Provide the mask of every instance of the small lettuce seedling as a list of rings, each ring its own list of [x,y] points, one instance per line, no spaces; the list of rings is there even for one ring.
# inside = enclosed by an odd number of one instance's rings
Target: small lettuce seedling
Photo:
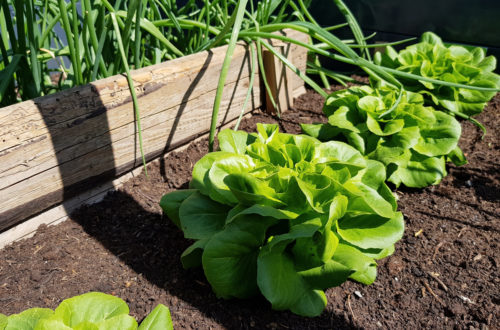
[[[303,131],[308,134],[324,141],[333,139],[346,141],[370,159],[378,160],[386,166],[388,181],[398,186],[402,183],[409,187],[423,187],[439,183],[446,174],[445,160],[450,160],[459,166],[466,163],[465,158],[457,145],[461,132],[461,126],[454,117],[443,112],[435,110],[431,107],[425,107],[422,95],[410,92],[404,92],[399,104],[394,107],[398,94],[396,90],[386,87],[375,89],[365,86],[334,92],[326,99],[323,111],[328,118],[328,124],[301,124]]]
[[[65,300],[53,311],[46,308],[35,308],[29,309],[18,314],[7,316],[0,314],[0,330],[64,330],[68,329],[91,330],[172,330],[173,328],[169,310],[166,306],[160,304],[145,318],[139,327],[135,319],[129,315],[129,309],[126,303],[119,298],[99,292],[91,292],[82,295],[73,297]]]
[[[477,47],[466,47],[455,45],[446,45],[435,33],[427,32],[422,35],[421,42],[410,46],[398,53],[391,46],[387,46],[385,53],[376,53],[374,59],[375,63],[401,71],[452,83],[456,83],[479,87],[500,88],[500,76],[493,72],[496,67],[496,60],[494,56],[486,56],[484,49]],[[438,106],[448,110],[453,113],[467,117],[481,113],[486,104],[497,93],[493,91],[482,91],[438,85],[421,80],[401,79],[407,90],[420,93],[426,97],[430,105]]]
[[[258,134],[240,131],[224,130],[218,135],[220,151],[209,153],[195,164],[189,190],[173,191],[161,199],[161,206],[170,219],[184,232],[185,237],[196,241],[182,254],[181,260],[185,268],[202,266],[207,279],[218,296],[224,298],[247,298],[262,292],[276,310],[290,310],[298,315],[313,316],[320,315],[326,305],[325,289],[338,285],[350,278],[365,284],[371,284],[376,278],[376,260],[391,254],[394,249],[394,243],[402,237],[404,226],[402,214],[397,211],[395,198],[385,183],[385,168],[380,162],[365,159],[356,149],[344,143],[334,141],[323,143],[313,137],[280,133],[277,125],[257,124]]]

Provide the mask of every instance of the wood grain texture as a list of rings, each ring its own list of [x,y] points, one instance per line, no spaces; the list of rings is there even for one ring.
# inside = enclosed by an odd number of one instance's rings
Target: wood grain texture
[[[0,109],[0,231],[65,200],[104,181],[123,174],[141,164],[133,107],[125,76],[118,75],[58,93]],[[139,101],[144,149],[148,161],[207,132],[209,128],[214,97],[219,74],[226,50],[225,46],[205,52],[187,56],[160,64],[133,71],[132,75]],[[236,47],[228,75],[218,119],[219,126],[239,117],[250,81],[250,51],[243,43]],[[254,81],[251,103],[247,107],[247,112],[263,105],[259,78]],[[305,68],[305,50],[296,48],[297,54],[291,53],[291,61]],[[292,91],[301,89],[301,83],[294,80]]]
[[[304,81],[281,61],[270,51],[266,48],[262,48],[264,65],[266,69],[266,77],[271,93],[266,90],[265,99],[266,110],[271,114],[282,113],[293,106],[293,98],[305,92]],[[277,39],[267,41],[273,48],[295,65],[301,72],[305,73],[307,60],[307,50],[295,44],[289,44]],[[309,42],[309,35],[295,31],[288,31],[288,36],[305,43]]]

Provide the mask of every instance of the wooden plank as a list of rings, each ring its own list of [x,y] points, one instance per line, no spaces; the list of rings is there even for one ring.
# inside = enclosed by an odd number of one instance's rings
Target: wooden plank
[[[19,118],[14,106],[2,109],[1,113],[13,114],[12,118],[6,115],[1,123],[0,152],[2,159],[0,166],[0,189],[78,156],[67,150],[75,145],[81,154],[85,154],[91,149],[98,148],[99,145],[84,144],[94,136],[104,135],[115,128],[135,122],[131,102],[126,102],[122,96],[109,99],[109,95],[122,94],[129,91],[121,82],[125,77],[116,76],[101,80],[89,86],[84,91],[80,88],[44,98],[36,104],[27,107],[25,103],[32,103],[32,101],[20,103],[20,110],[25,115]],[[172,65],[168,62],[152,67],[150,77],[164,77],[155,82],[156,86],[163,86],[152,92],[140,93],[141,117],[147,117],[196,99],[214,89],[213,79],[217,77],[225,53],[218,48],[210,56],[208,52],[193,55],[173,61],[177,65]],[[242,80],[249,76],[249,72],[240,75],[241,69],[247,69],[242,64],[248,62],[245,46],[237,47],[228,76],[227,84],[234,83],[239,75]],[[139,72],[139,84],[144,76],[144,72]],[[207,63],[211,57],[210,64],[202,67],[200,63]],[[94,95],[90,96],[88,91],[94,89]],[[59,154],[57,159],[53,158],[54,153]],[[177,69],[169,74],[168,69]],[[103,101],[97,101],[102,94]],[[27,158],[24,154],[33,155]],[[84,100],[79,98],[85,94]],[[23,152],[15,152],[21,148]],[[56,107],[59,102],[61,107]],[[89,102],[89,98],[95,99]],[[135,71],[133,75],[135,81]]]
[[[138,143],[135,130],[134,113],[125,76],[118,75],[59,93],[0,109],[0,231],[71,197],[88,188],[124,173],[141,163]],[[208,131],[216,86],[226,47],[221,47],[211,51],[192,55],[135,71],[131,74],[139,97],[145,152],[149,160]],[[246,46],[239,44],[235,51],[229,72],[219,116],[219,125],[226,123],[240,114],[250,79],[250,54]],[[251,103],[247,111],[262,106],[259,79],[255,79]],[[297,60],[306,60],[301,53]],[[296,61],[292,55],[292,62]]]
[[[92,204],[100,201],[110,192],[118,190],[125,182],[140,174],[143,170],[142,165],[113,180],[101,184],[74,197],[64,201],[64,203],[51,208],[3,232],[0,232],[0,249],[15,241],[31,237],[40,225],[55,225],[64,221],[70,218],[72,212],[84,204]],[[166,159],[171,152],[179,152],[187,148],[190,144],[185,144],[161,156]],[[208,134],[204,134],[192,141],[200,140],[208,137]],[[235,124],[234,121],[223,126],[223,128],[228,128]],[[160,163],[160,158],[157,158],[147,164],[156,163]],[[246,114],[244,117],[250,116],[250,114]]]
[[[132,172],[128,172],[127,174],[110,182],[107,182],[72,198],[59,205],[49,209],[3,232],[0,232],[0,249],[15,241],[22,239],[31,237],[40,225],[55,225],[69,219],[70,213],[79,207],[84,204],[92,204],[100,201],[106,196],[108,192],[118,189],[126,181],[133,178]],[[142,170],[142,168],[138,168],[138,170]]]
[[[139,150],[134,133],[134,124],[132,120],[128,125],[122,126],[110,131],[110,144],[100,148],[93,148],[90,152],[72,160],[50,168],[40,174],[26,179],[3,189],[2,207],[10,210],[3,214],[10,218],[18,218],[24,214],[25,210],[37,205],[49,203],[50,199],[46,201],[46,192],[50,191],[57,195],[52,198],[62,198],[69,195],[64,190],[91,177],[93,173],[106,173],[111,170],[118,175],[141,163]],[[184,113],[179,117],[175,117],[178,108],[165,111],[143,119],[143,141],[147,158],[151,159],[164,152],[166,142],[173,133],[172,141],[175,141],[175,145],[170,145],[167,150],[191,139],[201,132],[209,131],[211,112],[211,103],[215,96],[215,91],[211,91],[205,97],[196,99],[187,104]],[[247,89],[247,85],[236,88],[234,84],[226,85],[227,90],[235,90],[232,107],[226,116],[232,119],[236,118],[242,106]],[[221,104],[221,109],[228,109],[230,99],[225,97]],[[170,130],[174,125],[175,120],[179,120],[179,125],[175,131]],[[27,196],[20,196],[26,191],[31,193]],[[219,119],[219,126],[223,121],[223,115]],[[73,154],[73,150],[69,149],[69,154]],[[20,200],[24,200],[26,202],[21,205]],[[89,149],[94,145],[90,143]],[[192,130],[195,125],[197,130]],[[149,94],[154,98],[154,94]]]
[[[85,142],[70,146],[60,152],[59,157],[50,158],[36,167],[30,167],[31,172],[47,167],[49,162],[53,165],[39,173],[1,189],[0,209],[8,210],[0,214],[0,219],[11,219],[12,223],[24,217],[26,213],[35,213],[52,205],[54,200],[62,201],[72,196],[74,191],[78,192],[78,188],[73,185],[89,181],[86,186],[93,185],[106,177],[112,177],[120,174],[141,163],[138,142],[134,133],[133,112],[128,103],[116,108],[112,112],[118,116],[108,116],[106,125],[113,128],[103,136],[98,135]],[[164,111],[142,118],[143,128],[143,141],[147,159],[151,159],[179,144],[189,140],[208,130],[212,111],[212,101],[216,95],[213,90],[200,97]],[[233,83],[226,85],[226,91],[234,91],[232,98],[224,97],[221,106],[220,125],[224,120],[233,119],[239,115],[249,84]],[[159,90],[143,97],[155,99],[154,106],[167,95],[157,95],[163,92]],[[35,152],[44,152],[43,146],[48,139],[39,142]],[[90,127],[98,127],[100,118],[91,118]],[[130,110],[130,117],[128,121],[122,118],[128,112],[123,110]],[[260,98],[257,86],[255,94],[256,101]],[[183,113],[179,114],[182,107]],[[257,106],[253,104],[251,109]]]
[[[301,78],[297,75],[281,61],[270,51],[266,48],[262,48],[263,60],[265,68],[267,81],[271,92],[271,96],[266,89],[266,97],[265,102],[267,111],[272,114],[281,113],[285,111],[293,106],[293,98],[305,92],[304,83]],[[277,39],[267,40],[271,46],[286,58],[292,62],[300,71],[305,73],[307,60],[307,49],[295,44],[289,44]],[[308,34],[293,31],[280,32],[294,39],[307,43],[309,40]]]

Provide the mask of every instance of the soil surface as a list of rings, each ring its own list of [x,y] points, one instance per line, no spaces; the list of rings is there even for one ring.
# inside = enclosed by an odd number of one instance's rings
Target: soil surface
[[[100,291],[121,297],[129,304],[132,315],[140,320],[160,302],[170,307],[175,329],[477,329],[498,329],[500,325],[500,279],[499,275],[500,211],[500,93],[477,119],[484,123],[488,130],[486,137],[481,140],[481,132],[469,122],[463,122],[463,135],[460,144],[470,163],[461,167],[449,166],[449,174],[439,185],[423,189],[397,189],[400,210],[405,214],[406,228],[404,237],[396,246],[395,254],[379,262],[378,277],[374,285],[366,286],[351,281],[327,290],[328,306],[321,316],[312,319],[300,317],[287,312],[275,312],[264,298],[225,301],[215,297],[201,270],[183,270],[179,256],[190,243],[183,235],[161,212],[158,202],[166,192],[187,187],[193,164],[207,152],[207,140],[196,141],[183,151],[169,154],[165,159],[149,165],[149,179],[142,174],[129,181],[118,191],[111,193],[100,203],[83,207],[73,214],[72,219],[55,226],[41,226],[34,237],[14,243],[0,251],[0,312],[8,315],[32,307],[56,307],[63,299],[90,291]],[[279,123],[283,132],[300,133],[299,122],[320,122],[325,120],[321,113],[323,99],[312,91],[296,99],[294,110],[284,113],[281,119],[257,111],[242,123],[242,129],[253,131],[257,122]]]

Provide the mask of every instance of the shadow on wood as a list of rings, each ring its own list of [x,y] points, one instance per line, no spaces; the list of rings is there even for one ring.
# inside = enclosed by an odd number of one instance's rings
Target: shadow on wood
[[[0,240],[0,247],[6,239],[11,241],[33,232],[40,223],[48,224],[65,219],[73,209],[85,202],[94,202],[115,185],[111,180],[129,172],[142,164],[138,145],[135,116],[126,77],[118,75],[58,93],[13,105],[0,109]],[[131,72],[139,102],[145,158],[149,161],[208,132],[218,80],[227,47],[223,46],[212,50],[183,57]],[[234,52],[225,85],[217,126],[220,127],[236,119],[241,113],[250,83],[251,65],[249,46],[238,42]],[[296,45],[290,45],[288,57],[300,70],[305,70],[307,51]],[[288,100],[304,91],[303,82],[294,75],[290,78],[286,74],[286,96]],[[252,94],[246,112],[261,107],[263,103],[259,77],[255,77]],[[290,31],[286,34],[293,38],[308,40],[304,35],[295,31]],[[22,228],[17,225],[25,220]],[[53,213],[55,205],[58,211]]]
[[[69,198],[123,174],[140,165],[141,159],[138,146],[135,117],[127,82],[124,76],[118,75],[58,93],[0,109],[0,232],[59,203],[67,203]],[[210,126],[212,106],[219,74],[226,51],[226,46],[134,71],[132,75],[138,96],[141,115],[143,141],[146,159],[151,160],[207,132]],[[239,116],[249,86],[250,72],[247,47],[241,44],[236,48],[225,85],[226,90],[221,105],[219,125],[232,121]],[[261,105],[257,78],[248,112]]]

